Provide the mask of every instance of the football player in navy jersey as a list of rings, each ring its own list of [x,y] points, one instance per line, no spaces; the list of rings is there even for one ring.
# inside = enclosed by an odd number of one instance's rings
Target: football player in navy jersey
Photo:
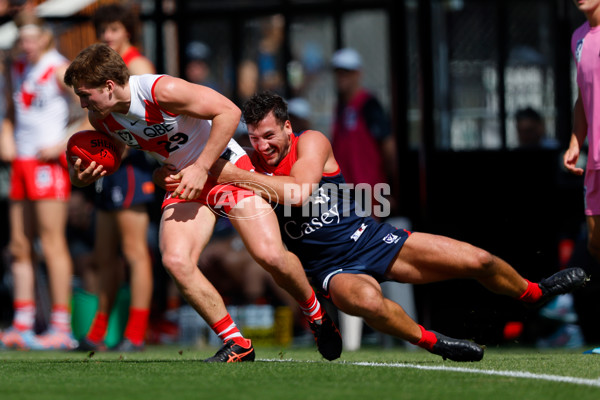
[[[483,348],[470,341],[451,338],[425,328],[411,319],[399,305],[383,296],[379,283],[388,280],[417,284],[436,282],[456,278],[474,278],[492,292],[508,296],[535,305],[541,305],[556,295],[569,292],[583,285],[589,279],[581,268],[565,269],[538,283],[530,282],[503,260],[475,246],[446,237],[397,229],[388,224],[377,222],[373,218],[359,215],[352,192],[344,181],[329,141],[321,132],[310,130],[295,134],[289,121],[286,102],[279,96],[268,91],[255,95],[244,105],[243,114],[254,151],[252,158],[257,173],[239,169],[225,160],[218,160],[211,172],[222,182],[233,182],[270,200],[276,199],[275,207],[284,241],[289,249],[299,257],[308,275],[342,312],[362,317],[372,328],[408,341],[442,357],[457,361],[480,361],[483,356]]]

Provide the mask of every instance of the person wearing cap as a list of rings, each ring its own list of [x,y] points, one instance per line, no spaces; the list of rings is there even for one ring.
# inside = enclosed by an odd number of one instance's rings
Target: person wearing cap
[[[334,72],[338,100],[335,110],[331,141],[334,153],[347,182],[355,184],[365,183],[373,187],[377,184],[389,182],[395,168],[395,147],[389,121],[380,103],[375,96],[362,86],[362,75],[363,65],[361,55],[353,48],[342,48],[334,53],[331,63]],[[376,202],[372,198],[372,206]]]
[[[209,64],[209,59],[211,55],[211,50],[205,43],[198,41],[191,41],[186,47],[185,55],[187,60],[185,67],[185,79],[193,83],[209,87],[214,90],[219,91],[218,85],[211,79],[211,72]]]

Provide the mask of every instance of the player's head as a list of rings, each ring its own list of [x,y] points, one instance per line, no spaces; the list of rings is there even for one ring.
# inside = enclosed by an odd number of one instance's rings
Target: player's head
[[[331,66],[334,71],[336,85],[338,92],[343,98],[352,96],[361,86],[362,59],[359,53],[353,48],[343,48],[336,51],[333,55],[331,61]]]
[[[582,1],[584,2],[577,0],[573,0],[573,2],[577,8],[581,11],[587,14],[590,13],[590,14],[594,12],[599,6],[600,8],[600,0]]]
[[[44,24],[44,21],[39,18],[33,13],[24,11],[16,15],[14,21],[19,33],[18,38],[18,43],[21,50],[29,62],[37,62],[42,55],[50,49],[54,47],[54,37],[52,32],[49,27]]]
[[[108,4],[98,8],[92,18],[96,33],[99,40],[107,44],[112,48],[119,52],[122,48],[136,42],[137,38],[138,19],[132,10],[119,4]]]
[[[67,69],[64,79],[66,85],[73,87],[83,84],[92,87],[99,88],[104,86],[108,80],[114,81],[117,85],[123,86],[128,82],[129,74],[127,67],[120,55],[106,44],[93,44],[81,51],[76,57]]]
[[[113,100],[110,95],[116,86],[125,86],[129,78],[128,69],[120,55],[106,44],[93,44],[80,52],[67,69],[64,78],[65,84],[74,88],[75,93],[79,96],[82,108],[86,108],[90,111],[95,113],[100,118],[104,118],[110,112]]]
[[[292,132],[292,128],[288,116],[287,105],[282,97],[274,93],[266,91],[254,95],[243,105],[243,119],[246,123],[251,144],[258,153],[265,161],[268,165],[278,165],[281,160],[286,156],[289,151],[290,139]]]
[[[545,126],[543,118],[537,111],[530,107],[529,107],[518,110],[515,115],[516,127],[519,141],[519,145],[523,147],[532,147],[539,146],[545,134]]]

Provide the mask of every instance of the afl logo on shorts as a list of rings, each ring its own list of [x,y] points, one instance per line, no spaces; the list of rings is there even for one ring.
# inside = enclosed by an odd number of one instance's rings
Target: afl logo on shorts
[[[398,242],[400,238],[398,236],[390,233],[384,237],[383,240],[385,243],[389,244],[393,244]]]
[[[264,185],[259,184],[255,182],[237,181],[218,185],[212,188],[206,198],[206,202],[211,210],[218,215],[230,218],[241,219],[252,219],[273,212],[273,207],[268,203],[272,203],[277,207],[278,199],[277,195],[271,197],[265,201],[259,196],[254,194],[248,190],[241,190],[238,185],[249,184],[256,188],[255,190],[265,193],[273,193],[273,190]],[[226,210],[235,208],[233,207],[251,207],[252,211],[242,216],[232,216]],[[251,198],[245,202],[240,203],[249,196]]]

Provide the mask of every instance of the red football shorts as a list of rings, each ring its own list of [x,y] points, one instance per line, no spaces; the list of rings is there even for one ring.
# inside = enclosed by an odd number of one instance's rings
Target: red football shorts
[[[71,192],[71,185],[68,171],[59,161],[47,162],[43,162],[33,158],[15,159],[12,163],[9,199],[14,200],[44,200],[48,199],[57,200],[68,200]]]
[[[202,191],[199,197],[193,200],[184,200],[171,197],[172,192],[167,192],[162,203],[162,209],[171,204],[190,201],[200,203],[209,206],[214,209],[221,210],[228,214],[234,206],[242,200],[255,195],[253,191],[247,190],[231,184],[217,184],[209,178]],[[239,168],[250,171],[255,169],[248,155],[242,155],[234,164]]]

